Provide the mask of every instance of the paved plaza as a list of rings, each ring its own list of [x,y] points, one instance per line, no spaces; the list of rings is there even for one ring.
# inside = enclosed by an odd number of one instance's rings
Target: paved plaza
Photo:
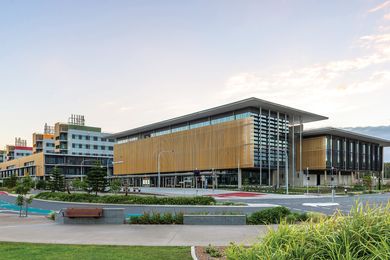
[[[256,241],[267,232],[268,228],[275,228],[275,226],[202,226],[176,225],[67,225],[61,225],[41,216],[33,216],[26,218],[20,218],[13,214],[0,214],[0,241],[45,243],[72,244],[122,245],[166,246],[191,246],[196,245],[205,246],[209,244],[220,246],[227,245],[232,242],[248,245]]]

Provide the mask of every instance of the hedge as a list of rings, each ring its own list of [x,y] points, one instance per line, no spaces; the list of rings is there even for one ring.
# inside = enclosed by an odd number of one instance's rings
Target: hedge
[[[160,214],[162,213],[155,212],[151,214],[147,212],[140,216],[134,216],[130,217],[130,224],[183,224],[183,213],[178,213],[174,214],[170,213],[166,213]]]
[[[98,203],[117,204],[134,204],[157,205],[214,205],[216,202],[214,198],[210,197],[197,196],[193,197],[162,197],[150,196],[128,195],[129,196],[121,195],[109,195],[97,196],[92,194],[82,193],[73,193],[71,194],[59,192],[43,192],[35,196],[35,198],[40,199],[59,201],[74,202]]]

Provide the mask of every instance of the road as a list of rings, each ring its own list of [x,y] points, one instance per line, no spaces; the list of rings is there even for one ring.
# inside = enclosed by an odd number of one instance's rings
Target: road
[[[356,203],[361,203],[365,204],[368,203],[371,205],[387,204],[390,199],[390,193],[384,193],[382,194],[368,194],[352,196],[335,196],[334,202],[340,204],[333,206],[318,206],[316,207],[303,205],[306,203],[331,203],[332,201],[330,196],[325,197],[295,198],[292,197],[288,198],[244,198],[239,198],[219,199],[219,201],[231,201],[248,203],[252,204],[261,203],[274,204],[287,207],[294,211],[302,212],[315,211],[323,213],[328,215],[332,214],[336,211],[339,210],[347,214]]]
[[[390,197],[390,193],[382,194],[370,194],[355,196],[336,196],[335,201],[339,205],[331,206],[328,205],[318,206],[313,205],[309,206],[304,203],[309,203],[313,204],[320,203],[327,203],[331,202],[331,197],[317,197],[313,196],[309,197],[300,196],[296,197],[292,195],[287,197],[285,196],[273,196],[271,199],[269,196],[248,198],[217,198],[218,201],[228,201],[248,203],[251,206],[192,206],[158,205],[103,205],[104,207],[119,208],[124,208],[126,214],[141,214],[145,212],[177,212],[190,213],[199,212],[222,213],[226,212],[249,213],[273,206],[284,206],[289,208],[294,211],[302,212],[315,211],[327,214],[333,214],[337,209],[347,214],[353,206],[358,202],[365,204],[385,204],[389,202]],[[37,208],[52,210],[57,211],[63,208],[72,207],[102,207],[102,204],[74,203],[34,200],[31,206]],[[4,195],[0,195],[0,200],[14,203],[16,197]]]

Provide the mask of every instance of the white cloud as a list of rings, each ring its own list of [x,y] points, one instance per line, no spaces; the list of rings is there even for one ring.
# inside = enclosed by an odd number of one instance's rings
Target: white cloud
[[[390,7],[390,1],[386,1],[382,3],[367,11],[371,13],[376,12],[380,10],[387,9],[385,8]]]
[[[241,72],[227,79],[223,97],[228,100],[233,100],[242,97],[254,96],[280,103],[300,107],[307,110],[331,116],[337,114],[338,119],[343,117],[338,115],[347,116],[361,110],[363,106],[372,102],[374,107],[376,101],[370,97],[375,94],[389,95],[390,71],[382,67],[390,65],[390,34],[377,34],[364,36],[359,39],[360,46],[368,52],[364,55],[358,56],[352,58],[327,62],[285,71],[281,71],[267,74],[259,72]],[[359,103],[361,99],[364,103]]]

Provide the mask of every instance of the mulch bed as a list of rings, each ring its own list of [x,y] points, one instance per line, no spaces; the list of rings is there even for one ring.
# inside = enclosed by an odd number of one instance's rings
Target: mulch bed
[[[225,255],[224,257],[224,251],[226,247],[224,246],[215,246],[223,256],[218,258],[212,257],[208,254],[206,252],[206,247],[204,246],[196,246],[195,249],[196,255],[199,260],[225,260],[227,259]]]

